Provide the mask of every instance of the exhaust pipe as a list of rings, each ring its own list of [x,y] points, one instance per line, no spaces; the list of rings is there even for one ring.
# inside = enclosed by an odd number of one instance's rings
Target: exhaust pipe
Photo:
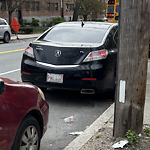
[[[94,94],[96,92],[92,89],[81,89],[81,94]]]

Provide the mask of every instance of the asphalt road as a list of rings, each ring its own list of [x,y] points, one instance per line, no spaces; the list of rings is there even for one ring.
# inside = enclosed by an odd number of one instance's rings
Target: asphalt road
[[[48,90],[45,92],[45,96],[47,101],[48,102],[50,107],[49,118],[48,129],[41,142],[41,150],[61,150],[71,142],[76,136],[74,136],[70,135],[70,132],[83,131],[106,110],[112,103],[112,101],[109,97],[109,94],[103,95],[81,95],[80,93],[74,92],[54,90]],[[11,43],[7,44],[0,43],[0,77],[4,77],[12,79],[16,81],[21,81],[20,75],[20,71],[21,59],[23,53],[23,49],[24,49],[28,46],[29,42],[33,40],[33,39],[29,40],[25,40],[15,41]],[[69,117],[74,115],[74,119],[72,123],[66,123],[64,122],[64,118]]]

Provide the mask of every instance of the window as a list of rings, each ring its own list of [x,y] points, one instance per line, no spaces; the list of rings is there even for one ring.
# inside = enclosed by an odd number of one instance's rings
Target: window
[[[92,28],[72,27],[55,27],[53,28],[39,39],[39,40],[50,41],[59,42],[76,43],[97,43],[95,44],[101,43],[104,37],[107,30],[103,29]]]
[[[26,4],[26,11],[39,11],[41,9],[39,8],[40,2],[36,1],[30,1],[32,2],[27,1]]]
[[[108,6],[108,13],[114,13],[114,6]]]
[[[74,9],[74,4],[72,4],[66,3],[66,11],[73,11]]]
[[[48,11],[58,11],[58,3],[47,3]]]
[[[0,0],[0,10],[6,10],[6,1],[4,0]]]
[[[117,46],[118,44],[118,37],[119,39],[118,34],[118,29],[117,29],[114,35],[114,40],[116,44]]]
[[[7,25],[5,21],[4,20],[0,20],[0,25]]]
[[[116,49],[117,48],[118,38],[118,29],[119,28],[115,27],[114,28],[113,27],[108,35],[107,39],[106,40],[107,44],[108,48],[107,46],[108,51],[110,49]]]
[[[116,12],[119,12],[119,5],[117,5],[116,8]]]

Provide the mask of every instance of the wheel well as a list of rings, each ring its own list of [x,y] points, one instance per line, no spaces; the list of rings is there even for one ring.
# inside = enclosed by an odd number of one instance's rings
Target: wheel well
[[[8,33],[10,37],[10,33],[7,31],[5,31],[3,37],[4,38],[5,33]]]
[[[34,118],[38,121],[41,131],[41,137],[43,133],[43,118],[41,114],[38,110],[33,110],[26,115],[26,116],[30,115],[34,117],[36,117]]]

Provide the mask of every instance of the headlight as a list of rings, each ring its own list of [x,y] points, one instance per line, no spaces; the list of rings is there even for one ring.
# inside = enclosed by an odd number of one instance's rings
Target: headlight
[[[38,90],[43,100],[45,100],[45,98],[44,94],[40,88],[38,88]]]

